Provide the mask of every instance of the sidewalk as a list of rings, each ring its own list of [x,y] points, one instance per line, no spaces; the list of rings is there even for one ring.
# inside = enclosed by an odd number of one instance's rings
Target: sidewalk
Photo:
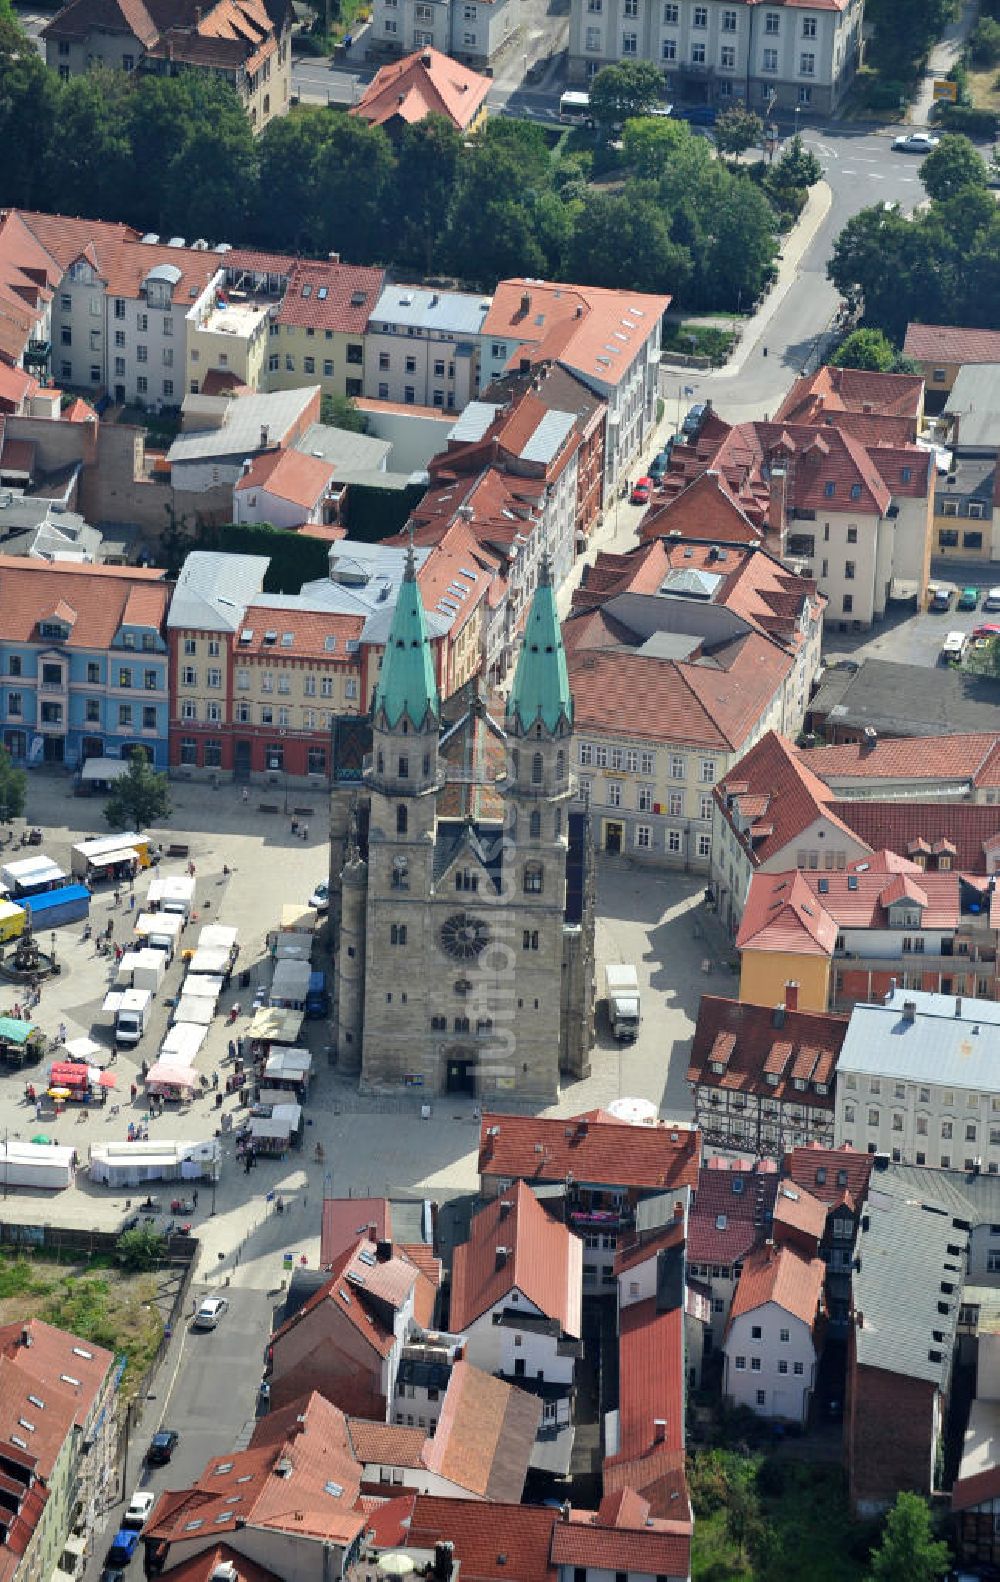
[[[822,180],[810,188],[803,212],[783,243],[776,281],[757,313],[744,323],[743,332],[731,358],[721,367],[705,371],[712,378],[734,378],[738,376],[798,276],[801,261],[828,215],[832,201],[832,192],[826,181]],[[683,365],[677,364],[679,373],[692,373]],[[675,367],[667,360],[661,362],[661,367]]]
[[[916,127],[926,127],[930,122],[930,114],[933,103],[933,83],[935,78],[946,77],[958,60],[978,16],[978,0],[964,0],[960,15],[946,30],[930,52],[924,76],[907,114],[907,123]]]

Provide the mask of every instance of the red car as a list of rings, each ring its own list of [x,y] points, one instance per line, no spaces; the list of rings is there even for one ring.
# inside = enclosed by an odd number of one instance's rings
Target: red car
[[[1000,623],[982,623],[974,628],[972,634],[973,638],[986,638],[1000,635]]]
[[[653,487],[653,480],[648,476],[643,476],[636,481],[631,490],[630,499],[631,503],[638,504],[649,503]]]

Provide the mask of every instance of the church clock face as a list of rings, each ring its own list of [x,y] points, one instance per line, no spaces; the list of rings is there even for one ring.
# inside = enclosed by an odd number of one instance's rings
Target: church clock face
[[[478,957],[485,948],[489,939],[489,931],[486,923],[465,913],[455,913],[443,923],[440,932],[441,944],[446,953],[459,960],[466,960]]]

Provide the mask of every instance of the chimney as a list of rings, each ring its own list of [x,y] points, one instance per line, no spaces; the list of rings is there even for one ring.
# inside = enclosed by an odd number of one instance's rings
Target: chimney
[[[498,1271],[505,1268],[509,1254],[509,1249],[505,1246],[497,1246],[495,1254],[495,1267]]]
[[[335,264],[340,264],[341,258],[339,251],[328,252],[328,261]]]
[[[798,1003],[799,983],[793,980],[785,983],[785,1010],[793,1012],[798,1010]]]
[[[32,1346],[32,1339],[29,1325],[25,1324],[22,1328],[21,1333],[21,1344],[26,1348]]]
[[[520,312],[522,316],[526,316],[530,310],[531,301],[530,292],[523,291],[520,301]]]
[[[957,995],[955,1002],[955,1015],[956,1019],[961,1019],[963,1007],[963,1000],[961,995]]]
[[[434,1582],[450,1582],[454,1568],[454,1545],[449,1541],[437,1541],[434,1546],[433,1574]]]
[[[252,460],[249,458],[244,458],[242,465],[242,475],[245,476],[251,471],[252,465]]]
[[[572,1512],[572,1506],[571,1502],[567,1500],[560,1505],[559,1512],[559,1518],[562,1523],[570,1523]]]
[[[909,999],[904,1001],[902,1011],[903,1021],[910,1023],[915,1023],[916,1006],[916,1002]]]
[[[199,29],[202,21],[202,10],[201,6],[196,6],[194,9],[194,18],[196,30]]]
[[[379,1262],[386,1262],[392,1259],[393,1253],[393,1244],[391,1239],[379,1239],[376,1243],[376,1257]]]
[[[778,1029],[783,1028],[785,1024],[786,1012],[786,1008],[784,1004],[780,1004],[774,1007],[772,1014],[772,1026]]]
[[[499,1214],[501,1219],[505,1218],[511,1213],[513,1205],[510,1200],[504,1199],[500,1203]]]
[[[897,987],[897,979],[894,977],[890,977],[889,984],[889,990],[885,1000],[887,1004],[895,994]]]
[[[424,67],[429,69],[432,64],[432,56],[428,50],[421,55],[421,63]]]
[[[260,432],[260,448],[266,448],[269,443],[269,427],[266,425],[261,425]]]
[[[374,1221],[370,1221],[367,1227],[367,1232],[368,1238],[372,1243],[377,1243],[378,1239],[378,1229],[377,1225]]]
[[[874,749],[878,741],[877,731],[874,727],[865,726],[862,737],[862,757]]]
[[[653,1422],[653,1439],[654,1443],[662,1443],[665,1441],[667,1424],[665,1419],[661,1418],[656,1418]]]

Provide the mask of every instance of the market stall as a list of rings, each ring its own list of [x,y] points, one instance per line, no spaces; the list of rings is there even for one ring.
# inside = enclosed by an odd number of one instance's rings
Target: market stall
[[[318,913],[315,908],[299,903],[291,903],[282,906],[280,918],[280,933],[298,933],[308,936],[310,940],[315,930],[318,918]]]
[[[0,1016],[0,1060],[11,1065],[22,1066],[37,1062],[44,1054],[47,1041],[43,1032],[36,1024],[21,1018]]]
[[[8,900],[0,900],[0,943],[5,943],[17,937],[23,932],[26,921],[26,914],[23,908]]]
[[[272,1044],[291,1046],[296,1045],[300,1037],[304,1019],[302,1011],[271,1006],[258,1008],[255,1013],[247,1035],[252,1045],[260,1046],[259,1053],[267,1055]]]
[[[48,1095],[57,1101],[62,1100],[77,1103],[102,1105],[106,1102],[107,1092],[116,1086],[117,1080],[115,1073],[82,1063],[70,1061],[55,1061],[49,1068]]]
[[[199,945],[194,951],[188,964],[188,978],[192,975],[205,976],[219,979],[221,989],[231,972],[232,964],[229,951],[222,947],[207,947]]]
[[[266,1057],[259,1080],[268,1087],[294,1093],[299,1101],[306,1096],[312,1072],[312,1055],[308,1049],[298,1046],[274,1048]]]
[[[275,1007],[304,1011],[311,972],[311,967],[309,961],[281,959],[276,962],[269,992],[269,1005]]]
[[[71,852],[71,869],[75,877],[92,883],[98,880],[118,882],[134,877],[140,868],[150,866],[149,838],[131,831],[84,841],[73,846]]]
[[[92,1180],[117,1188],[140,1185],[148,1181],[161,1180],[178,1180],[193,1181],[218,1179],[221,1160],[220,1144],[217,1139],[198,1141],[178,1141],[158,1138],[154,1141],[114,1142],[92,1146],[89,1153],[89,1173]]]
[[[272,952],[275,961],[294,960],[310,962],[312,953],[313,941],[311,937],[300,933],[279,933],[274,940]]]
[[[200,1075],[191,1067],[173,1063],[166,1059],[161,1058],[150,1069],[146,1078],[146,1089],[148,1094],[163,1098],[169,1101],[179,1101],[189,1098],[201,1085]]]
[[[192,1065],[204,1042],[207,1034],[207,1028],[199,1024],[177,1021],[168,1029],[160,1049],[160,1058],[172,1065],[187,1067]]]
[[[16,898],[39,893],[65,885],[68,875],[51,859],[42,854],[9,862],[0,868],[0,878],[8,891]]]
[[[283,1156],[291,1146],[300,1147],[302,1138],[302,1110],[297,1104],[280,1104],[272,1106],[257,1105],[251,1114],[247,1136],[247,1145],[253,1153],[279,1157]]]
[[[182,982],[181,995],[209,999],[215,1005],[222,991],[222,978],[213,975],[200,973],[194,974],[189,973]]]
[[[194,1024],[207,1028],[211,1023],[215,1013],[215,1004],[211,998],[182,993],[173,1012],[176,1023]]]
[[[77,1152],[70,1147],[8,1139],[0,1142],[0,1182],[5,1193],[8,1188],[37,1188],[60,1190],[73,1184]]]
[[[84,1064],[92,1068],[101,1066],[109,1061],[111,1050],[84,1036],[68,1040],[62,1046],[66,1056],[73,1063]]]

